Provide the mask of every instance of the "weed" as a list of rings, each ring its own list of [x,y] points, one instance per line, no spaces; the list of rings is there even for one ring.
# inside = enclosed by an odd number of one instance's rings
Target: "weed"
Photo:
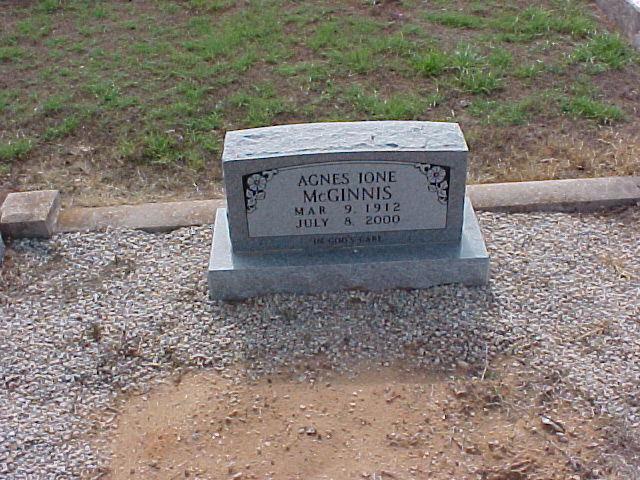
[[[490,94],[503,88],[503,78],[493,71],[483,69],[476,68],[472,69],[464,70],[458,74],[457,79],[458,84],[463,91],[476,94]]]
[[[576,49],[574,56],[577,61],[584,62],[591,64],[601,64],[612,69],[621,69],[632,62],[638,57],[633,51],[627,42],[622,39],[619,34],[613,34],[603,33],[593,37],[585,44]]]
[[[49,14],[54,13],[60,9],[62,9],[62,0],[39,0],[37,10]]]
[[[511,53],[507,50],[503,48],[498,47],[493,49],[487,59],[488,63],[492,66],[500,68],[505,69],[511,65],[513,60]]]
[[[177,139],[165,132],[152,132],[145,135],[142,141],[142,160],[152,164],[167,165],[179,161],[182,157],[178,149],[178,144]]]
[[[262,84],[255,87],[253,92],[249,91],[242,91],[233,95],[228,99],[232,107],[243,109],[246,113],[244,123],[249,127],[265,126],[271,124],[278,115],[287,111],[287,106],[285,102],[276,95],[275,88],[270,84]]]
[[[11,105],[13,100],[15,100],[18,96],[15,91],[7,90],[0,90],[0,113],[6,110],[8,110]]]
[[[340,35],[340,25],[335,21],[328,21],[330,22],[323,23],[318,26],[315,32],[310,38],[307,44],[312,50],[317,51],[331,47],[337,47],[341,38]]]
[[[351,72],[359,74],[369,73],[375,69],[377,65],[374,59],[372,50],[368,47],[362,46],[344,51],[335,51],[330,53],[330,56],[336,66],[342,66],[346,68]]]
[[[94,83],[92,83],[87,86],[87,90],[99,100],[100,104],[109,108],[120,109],[135,105],[139,103],[138,99],[134,97],[125,97],[121,95],[120,88],[112,81],[99,80]]]
[[[442,12],[430,12],[424,15],[429,21],[450,27],[458,28],[479,29],[484,28],[486,24],[485,20],[481,17],[460,12],[455,11],[453,12],[444,11]]]
[[[218,112],[213,112],[204,115],[200,115],[189,119],[184,122],[184,125],[189,129],[196,131],[209,131],[213,130],[218,129],[222,126],[222,118]]]
[[[482,99],[478,99],[471,104],[469,108],[469,113],[474,116],[483,117],[486,124],[501,126],[525,124],[531,117],[534,112],[538,111],[540,103],[539,99],[532,97],[528,97],[522,100],[499,103],[499,102]]]
[[[437,93],[423,97],[412,94],[395,94],[385,99],[380,97],[377,93],[372,94],[368,94],[359,86],[354,86],[347,91],[347,95],[357,110],[368,115],[372,119],[407,120],[417,119],[429,108],[435,106],[443,100],[443,97]]]
[[[0,62],[8,62],[15,61],[23,57],[24,57],[24,51],[22,48],[15,46],[9,46],[5,47],[0,47]]]
[[[49,34],[52,28],[51,21],[46,15],[35,15],[37,16],[32,16],[20,21],[16,24],[17,30],[21,35],[31,38],[32,40],[36,40]]]
[[[216,12],[227,8],[233,5],[234,2],[231,0],[188,0],[188,6],[194,9],[202,10],[212,12]]]
[[[232,70],[239,73],[245,72],[251,68],[258,60],[258,56],[255,50],[250,50],[237,58],[232,64]]]
[[[601,124],[609,124],[621,121],[625,119],[625,115],[623,111],[615,105],[604,103],[595,99],[588,95],[578,95],[562,99],[562,111],[574,117],[581,117],[594,120]]]
[[[24,157],[30,152],[34,145],[34,142],[30,139],[25,138],[7,142],[0,142],[0,161],[9,162]]]
[[[44,115],[48,115],[62,111],[69,102],[71,98],[69,95],[63,95],[55,95],[51,96],[44,101],[42,105],[42,112]]]
[[[452,62],[452,66],[461,71],[468,70],[479,65],[483,62],[483,58],[479,51],[473,46],[469,44],[460,44],[457,48],[453,55]]]
[[[514,70],[513,75],[518,78],[528,78],[530,79],[535,77],[544,71],[545,67],[543,63],[539,62],[540,63],[535,63],[528,65],[520,66]]]
[[[80,119],[75,116],[65,118],[61,123],[53,127],[48,128],[44,133],[44,139],[47,141],[57,140],[65,137],[73,133],[77,128],[80,124]]]
[[[415,51],[417,47],[415,43],[409,40],[404,35],[398,34],[380,37],[375,37],[370,41],[372,50],[376,53],[389,53],[401,56],[410,56]]]
[[[431,76],[438,76],[444,72],[449,67],[452,62],[450,56],[438,50],[433,50],[421,55],[416,56],[412,62],[414,70],[424,76],[430,77]]]

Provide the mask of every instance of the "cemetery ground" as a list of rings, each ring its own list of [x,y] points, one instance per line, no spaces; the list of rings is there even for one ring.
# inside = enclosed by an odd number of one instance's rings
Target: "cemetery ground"
[[[230,304],[208,300],[205,276],[211,233],[208,227],[185,228],[161,235],[123,229],[58,235],[49,240],[15,240],[8,252],[0,281],[0,341],[2,380],[0,391],[0,472],[5,478],[212,479],[488,479],[492,480],[633,479],[640,477],[640,309],[640,267],[638,249],[640,209],[633,207],[601,214],[478,214],[492,259],[491,283],[480,288],[451,285],[422,290],[394,290],[376,293],[355,291],[303,296],[273,295]]]
[[[394,1],[295,2],[291,1],[164,0],[142,1],[33,0],[1,2],[0,13],[0,183],[2,189],[58,188],[76,205],[98,205],[160,199],[211,197],[219,194],[221,140],[226,130],[284,123],[336,120],[393,119],[442,120],[460,122],[471,147],[470,181],[487,182],[638,174],[640,75],[638,56],[591,2],[556,0],[498,2]]]

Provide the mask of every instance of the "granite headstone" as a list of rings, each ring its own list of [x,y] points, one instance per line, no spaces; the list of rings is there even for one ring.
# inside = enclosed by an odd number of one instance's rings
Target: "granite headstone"
[[[453,123],[383,121],[377,122],[325,123],[278,126],[227,132],[222,160],[228,208],[217,211],[208,277],[211,297],[215,299],[239,299],[276,292],[308,293],[355,288],[378,290],[388,288],[420,288],[447,283],[481,284],[487,282],[489,259],[475,214],[465,192],[468,149],[459,125]]]

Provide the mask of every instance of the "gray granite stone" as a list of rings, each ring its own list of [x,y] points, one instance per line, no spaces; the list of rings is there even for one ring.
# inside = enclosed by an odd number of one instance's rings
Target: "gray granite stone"
[[[344,245],[389,245],[458,242],[462,231],[468,149],[459,126],[453,123],[384,121],[306,124],[268,127],[226,133],[223,166],[227,198],[230,236],[235,252],[301,249],[312,251]]]
[[[0,210],[0,229],[4,234],[15,238],[22,237],[50,237],[55,231],[58,216],[60,209],[60,193],[56,190],[36,191],[11,193],[7,196]]]
[[[438,284],[459,283],[470,285],[482,285],[488,280],[489,259],[477,219],[469,200],[464,207],[464,225],[461,238],[458,242],[439,244],[412,244],[401,246],[354,247],[320,251],[313,253],[305,251],[275,252],[260,254],[233,251],[228,227],[226,210],[221,208],[217,212],[208,278],[211,299],[234,300],[280,292],[306,294],[348,289],[382,290],[392,288],[424,288]]]
[[[0,237],[0,265],[2,265],[4,259],[5,249],[4,241],[3,240],[1,235]]]

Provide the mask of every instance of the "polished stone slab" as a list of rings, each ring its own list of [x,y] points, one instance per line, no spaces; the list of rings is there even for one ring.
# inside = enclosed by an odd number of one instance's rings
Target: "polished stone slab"
[[[468,149],[459,125],[454,123],[410,121],[374,121],[370,122],[334,122],[276,126],[227,132],[222,157],[231,241],[235,252],[259,252],[269,250],[305,249],[311,251],[333,247],[345,237],[353,245],[456,242],[460,239],[465,192]]]
[[[304,250],[258,254],[232,252],[226,209],[219,208],[216,216],[208,275],[210,298],[218,300],[235,300],[275,293],[309,294],[350,289],[379,290],[394,288],[424,288],[440,284],[459,283],[467,285],[481,285],[487,283],[489,271],[489,258],[476,216],[469,199],[465,203],[462,237],[459,242],[427,245],[417,244],[390,246],[338,248],[328,251],[309,252]]]

